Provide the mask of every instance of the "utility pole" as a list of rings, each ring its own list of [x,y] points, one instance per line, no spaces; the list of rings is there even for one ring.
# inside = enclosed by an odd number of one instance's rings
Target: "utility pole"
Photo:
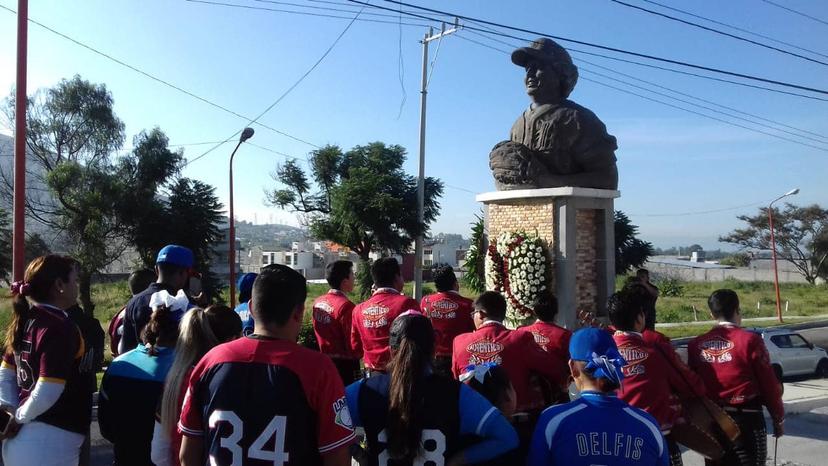
[[[26,264],[24,254],[25,244],[25,205],[26,195],[25,188],[26,160],[27,86],[28,0],[18,0],[17,23],[17,54],[15,116],[15,144],[13,169],[14,175],[13,199],[12,274],[12,281],[23,281]]]
[[[455,18],[455,25],[450,29],[446,30],[446,26],[444,22],[438,34],[435,34],[431,26],[421,42],[423,46],[421,87],[420,130],[419,138],[419,165],[417,190],[418,212],[418,220],[421,226],[424,222],[424,188],[426,113],[427,91],[429,77],[428,74],[429,42],[439,39],[458,31],[459,27],[459,20]],[[422,297],[423,248],[423,234],[421,233],[415,239],[414,297],[418,302]]]

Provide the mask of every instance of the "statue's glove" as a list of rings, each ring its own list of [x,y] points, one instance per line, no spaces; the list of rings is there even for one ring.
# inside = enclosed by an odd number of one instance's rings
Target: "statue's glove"
[[[490,168],[495,179],[499,184],[508,185],[531,186],[536,183],[538,167],[535,157],[535,153],[526,146],[520,143],[512,141],[503,141],[494,146],[490,154]]]

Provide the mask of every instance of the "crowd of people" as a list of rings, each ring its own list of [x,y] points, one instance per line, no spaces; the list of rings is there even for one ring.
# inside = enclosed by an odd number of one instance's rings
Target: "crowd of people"
[[[306,317],[307,282],[302,275],[287,266],[271,265],[239,279],[241,303],[235,310],[219,304],[200,308],[186,292],[194,257],[189,249],[169,244],[158,253],[155,271],[134,272],[129,281],[133,296],[108,326],[114,358],[103,376],[98,397],[98,418],[101,434],[113,444],[114,465],[430,465],[681,465],[682,432],[696,427],[686,411],[690,400],[709,400],[735,423],[737,435],[714,431],[705,432],[721,446],[705,461],[710,465],[764,465],[767,451],[763,407],[770,412],[776,437],[783,434],[781,387],[772,371],[762,339],[740,327],[739,297],[731,290],[714,291],[707,304],[718,325],[689,344],[687,365],[678,357],[668,338],[654,330],[657,290],[644,270],[606,303],[610,326],[586,326],[574,332],[555,324],[559,306],[551,293],[532,303],[537,322],[514,330],[505,327],[507,304],[502,294],[487,290],[473,300],[460,296],[458,281],[450,266],[434,270],[435,292],[418,302],[404,295],[399,263],[393,258],[380,258],[370,265],[374,287],[370,298],[356,305],[347,297],[354,287],[354,265],[346,260],[329,264],[326,277],[331,289],[313,302],[311,319],[318,346],[316,351],[296,343]],[[12,284],[13,318],[7,332],[0,376],[0,430],[3,461],[8,466],[87,465],[94,376],[102,361],[103,331],[91,329],[89,317],[78,316],[77,262],[67,256],[47,255],[30,262],[23,281]]]

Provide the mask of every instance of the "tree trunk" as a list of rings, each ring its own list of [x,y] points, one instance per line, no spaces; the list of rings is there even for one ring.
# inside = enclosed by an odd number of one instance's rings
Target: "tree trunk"
[[[91,283],[92,273],[81,269],[78,276],[79,288],[79,299],[82,307],[85,313],[90,316],[94,316],[94,310],[95,306],[91,298]]]
[[[356,280],[358,287],[358,293],[361,299],[364,300],[368,299],[371,295],[371,290],[373,283],[370,271],[370,260],[367,254],[360,254],[360,258],[356,275]]]

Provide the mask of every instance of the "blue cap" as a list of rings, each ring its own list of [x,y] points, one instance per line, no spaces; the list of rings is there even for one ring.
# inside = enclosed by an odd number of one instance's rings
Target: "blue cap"
[[[171,244],[164,247],[159,251],[156,261],[156,264],[165,263],[184,268],[192,268],[194,261],[194,257],[191,250],[185,247]]]
[[[258,274],[254,273],[245,273],[238,279],[237,283],[237,287],[240,294],[251,294],[253,285]]]
[[[571,337],[569,347],[571,360],[587,361],[586,369],[596,378],[607,378],[619,384],[623,378],[620,368],[627,363],[620,354],[613,338],[607,331],[596,328],[584,328],[575,332]]]

